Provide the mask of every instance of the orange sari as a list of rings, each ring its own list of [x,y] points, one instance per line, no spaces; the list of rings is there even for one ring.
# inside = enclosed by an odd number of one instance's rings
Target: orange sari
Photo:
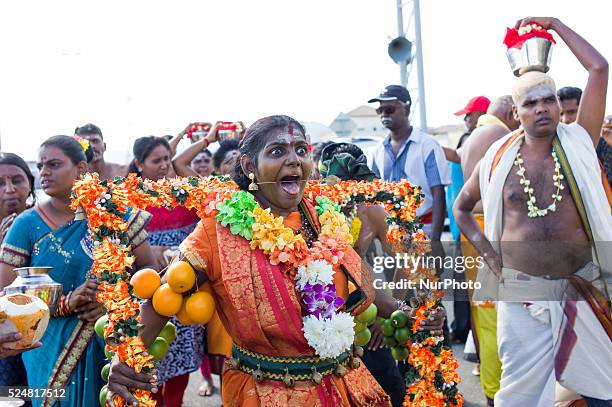
[[[232,234],[213,219],[205,219],[200,222],[194,232],[181,244],[181,251],[195,268],[205,271],[209,279],[221,321],[236,345],[264,355],[297,357],[314,355],[314,351],[308,344],[302,332],[302,310],[294,279],[279,267],[271,265],[261,249],[251,250],[246,239]],[[225,406],[340,406],[390,406],[389,398],[362,363],[359,368],[350,370],[343,378],[333,375],[325,377],[319,386],[310,381],[296,381],[295,387],[287,388],[282,381],[266,380],[257,383],[251,376],[239,370],[225,369],[223,374],[222,399]],[[369,275],[361,272],[361,260],[351,248],[343,260],[343,268],[368,297],[354,312],[359,312],[373,301],[373,290]],[[336,273],[334,280],[338,294],[346,300],[348,293],[348,281],[345,273]],[[294,212],[284,220],[286,225],[296,231],[301,228],[301,216],[299,212]],[[317,220],[316,212],[312,206],[306,205],[311,219]],[[320,230],[319,225],[314,225],[315,229]]]

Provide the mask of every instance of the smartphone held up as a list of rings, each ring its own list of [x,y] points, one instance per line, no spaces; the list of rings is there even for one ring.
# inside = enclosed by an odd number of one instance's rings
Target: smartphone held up
[[[243,123],[239,121],[236,122],[222,121],[217,123],[217,139],[220,143],[225,140],[241,140],[246,129]],[[212,124],[207,122],[197,122],[190,124],[185,132],[185,136],[190,139],[192,143],[194,143],[206,137],[212,128]]]
[[[240,122],[220,122],[218,129],[218,138],[219,142],[226,140],[240,140],[245,130],[244,125]]]
[[[191,126],[185,133],[186,137],[190,139],[193,143],[198,141],[206,136],[210,130],[212,126],[209,122],[194,122]]]

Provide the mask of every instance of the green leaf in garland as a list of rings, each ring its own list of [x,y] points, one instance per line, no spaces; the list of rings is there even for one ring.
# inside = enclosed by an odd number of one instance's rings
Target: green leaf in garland
[[[196,177],[191,176],[189,177],[188,178],[188,183],[193,187],[197,187],[198,183],[199,183],[199,179]]]
[[[328,198],[324,196],[318,196],[315,198],[318,205],[315,207],[319,216],[323,214],[324,212],[329,210],[332,211],[340,212],[340,205],[337,204],[332,201]]]
[[[235,235],[241,235],[242,229],[243,229],[241,225],[237,224],[231,224],[230,227],[230,232]]]
[[[445,382],[442,374],[438,369],[434,374],[434,387],[439,391],[443,391]]]
[[[247,239],[251,239],[251,230],[252,224],[255,220],[251,213],[258,204],[250,193],[243,191],[237,191],[232,194],[231,198],[226,200],[217,206],[218,213],[216,217],[223,227],[229,226],[231,234],[242,236]]]
[[[410,386],[418,380],[420,380],[420,376],[418,371],[415,367],[410,364],[406,364],[406,371],[404,379],[405,379],[406,386]]]

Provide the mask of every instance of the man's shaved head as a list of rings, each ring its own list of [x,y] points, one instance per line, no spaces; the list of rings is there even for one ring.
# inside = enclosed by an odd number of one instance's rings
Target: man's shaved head
[[[514,104],[513,99],[511,95],[505,95],[495,99],[491,104],[487,112],[489,114],[495,116],[504,122],[510,130],[516,130],[520,126],[520,122],[514,118],[513,112],[513,108]]]
[[[514,104],[513,100],[511,95],[504,95],[493,100],[490,106],[487,111],[488,115],[489,114],[495,115],[499,117],[503,115],[507,112],[511,112]]]
[[[512,98],[515,104],[519,104],[522,99],[528,95],[537,99],[541,97],[545,93],[553,93],[556,97],[556,85],[554,81],[550,76],[538,71],[531,71],[522,75],[515,83],[512,89]]]

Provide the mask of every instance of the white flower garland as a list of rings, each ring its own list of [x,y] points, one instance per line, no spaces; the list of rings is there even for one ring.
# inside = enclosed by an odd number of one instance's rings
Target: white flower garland
[[[522,165],[524,160],[521,157],[520,151],[517,151],[516,157],[514,163],[519,169],[515,172],[521,178],[519,182],[524,186],[524,192],[528,194],[527,206],[528,208],[528,216],[533,218],[546,216],[550,212],[556,211],[556,202],[562,199],[560,192],[564,187],[562,183],[564,177],[560,170],[560,165],[557,157],[554,151],[551,152],[555,166],[555,171],[553,177],[553,185],[557,187],[556,192],[552,194],[553,202],[548,207],[541,209],[536,206],[536,199],[533,194],[534,190],[531,186],[531,181],[525,177],[525,169]]]

